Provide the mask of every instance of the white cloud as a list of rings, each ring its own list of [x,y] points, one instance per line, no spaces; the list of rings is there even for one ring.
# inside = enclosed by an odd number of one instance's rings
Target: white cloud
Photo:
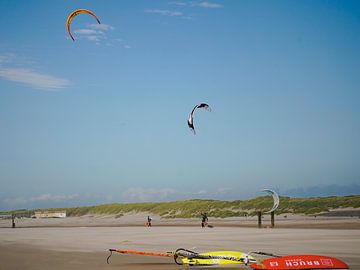
[[[143,202],[160,201],[169,199],[172,195],[176,194],[176,190],[169,188],[158,189],[150,188],[130,188],[123,192],[121,197],[123,201],[130,202]]]
[[[180,6],[185,6],[189,5],[185,2],[175,1],[174,2],[170,2],[170,4],[172,4]]]
[[[78,35],[94,35],[98,34],[98,31],[91,29],[77,29],[79,30],[75,30],[74,33],[76,33]]]
[[[235,191],[231,188],[221,187],[223,188],[217,188],[219,189],[215,190],[214,194],[217,195],[225,195],[230,194]]]
[[[84,28],[73,30],[76,35],[75,39],[85,39],[89,41],[95,42],[96,44],[100,44],[100,42],[108,39],[108,32],[113,30],[116,28],[112,26],[107,24],[91,24],[86,27],[88,28]]]
[[[215,3],[212,3],[205,1],[202,2],[194,3],[193,6],[196,6],[204,8],[213,8],[211,9],[223,8],[223,5]]]
[[[176,1],[168,3],[171,4],[184,7],[198,7],[205,8],[216,9],[223,8],[223,5],[221,4],[210,2],[205,1],[197,2],[193,2],[191,1],[187,2]]]
[[[78,197],[79,196],[78,194],[64,195],[54,195],[47,193],[36,197],[30,198],[30,202],[37,201],[51,201],[56,202],[70,200]]]
[[[4,67],[0,67],[0,78],[2,79],[20,83],[24,84],[37,89],[44,90],[53,91],[61,89],[66,87],[71,83],[66,79],[58,78],[54,76],[37,72],[29,68],[20,68]]]
[[[126,43],[125,42],[124,40],[120,38],[116,38],[115,40],[122,48],[127,49],[131,49],[132,47],[132,46]]]
[[[146,10],[145,11],[145,12],[150,13],[159,14],[164,16],[175,17],[179,17],[183,16],[183,13],[178,11],[165,10],[159,9],[148,9]]]
[[[74,31],[77,37],[75,38],[80,39],[85,39],[89,41],[93,41],[98,42],[102,40],[106,39],[106,35],[101,31],[90,29],[79,29]]]
[[[113,30],[116,28],[112,26],[107,24],[92,24],[88,26],[90,27],[90,28],[95,30],[99,30],[108,31]]]
[[[88,35],[84,37],[86,38],[86,39],[90,41],[92,41],[99,42],[102,38],[100,36],[96,35]],[[97,44],[99,44],[98,42]]]
[[[39,72],[28,66],[34,65],[34,61],[30,61],[26,58],[19,56],[14,53],[0,53],[0,80],[6,80],[24,84],[33,88],[38,89],[49,91],[55,91],[66,87],[70,84],[69,80],[57,77],[52,75]]]
[[[0,54],[0,65],[10,63],[13,61],[16,56],[14,53],[3,53],[5,54]]]
[[[78,194],[66,195],[54,195],[47,193],[46,194],[42,194],[38,196],[34,197],[28,197],[30,198],[23,197],[7,198],[3,199],[3,202],[8,205],[12,207],[23,207],[29,204],[40,202],[62,202],[75,199],[79,197],[79,195]]]
[[[216,9],[223,8],[223,5],[217,3],[205,1],[171,1],[173,2],[168,2],[169,5],[174,5],[180,8],[184,8],[188,10],[188,8],[197,8],[195,7],[210,9]],[[148,9],[144,12],[158,14],[163,16],[174,17],[180,17],[183,19],[189,19],[189,20],[193,19],[193,16],[182,12],[183,11],[175,11],[164,9]]]
[[[244,198],[249,198],[257,195],[256,191],[249,189],[244,189],[221,187],[217,189],[191,189],[193,190],[176,189],[168,187],[158,188],[129,187],[121,192],[114,190],[109,193],[96,193],[74,194],[67,195],[44,193],[37,196],[21,196],[5,198],[0,198],[0,210],[25,208],[30,209],[38,208],[61,207],[67,207],[104,204],[105,203],[112,203],[116,202],[120,203],[139,202],[148,202],[171,201],[191,199],[219,199],[224,200]]]

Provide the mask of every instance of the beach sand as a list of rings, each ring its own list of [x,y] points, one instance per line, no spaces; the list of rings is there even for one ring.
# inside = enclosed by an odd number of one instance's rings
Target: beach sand
[[[180,226],[184,227],[189,226],[198,227],[200,224],[200,219],[196,218],[180,219],[182,218],[170,219],[166,219],[150,213],[129,213],[122,216],[114,215],[86,215],[78,217],[54,218],[42,218],[38,219],[28,218],[15,219],[16,228],[45,227],[130,227],[138,226],[143,227],[147,220],[147,216],[150,215],[154,226]],[[312,228],[335,229],[360,229],[360,214],[352,216],[342,216],[338,212],[336,216],[312,216],[288,214],[276,215],[275,220],[276,228]],[[211,218],[209,223],[217,227],[257,227],[257,216],[251,217]],[[271,223],[269,214],[264,214],[262,221],[263,227],[269,227]],[[11,220],[7,219],[0,219],[0,228],[9,228],[11,225]]]
[[[141,226],[123,226],[117,227],[85,226],[81,227],[59,226],[43,227],[6,228],[0,228],[0,270],[25,269],[29,270],[48,269],[145,269],[153,270],[158,269],[184,269],[189,267],[175,265],[172,258],[153,257],[141,255],[123,255],[116,253],[112,255],[109,266],[106,262],[109,248],[124,249],[133,249],[145,251],[162,252],[172,251],[180,247],[202,252],[215,250],[262,251],[283,255],[298,254],[316,254],[336,257],[343,260],[350,265],[350,269],[360,269],[360,230],[354,229],[338,229],[286,228],[262,228],[264,229],[229,226],[218,226],[214,228],[202,228],[198,226],[161,226],[148,228]]]

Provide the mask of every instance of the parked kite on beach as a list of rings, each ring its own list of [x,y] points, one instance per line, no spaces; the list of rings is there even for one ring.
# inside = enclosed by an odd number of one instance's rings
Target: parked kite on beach
[[[73,41],[75,41],[75,40],[71,33],[70,26],[71,23],[73,18],[79,14],[82,13],[86,13],[91,15],[95,18],[98,23],[99,24],[100,24],[100,20],[98,18],[92,11],[85,9],[78,9],[74,11],[73,11],[69,16],[66,23],[66,26],[68,33]]]
[[[279,270],[294,270],[305,269],[309,270],[314,269],[348,269],[349,267],[346,263],[336,258],[319,255],[302,255],[282,256],[264,252],[253,252],[245,253],[237,251],[216,251],[200,253],[182,248],[175,250],[177,251],[162,253],[145,251],[129,250],[125,250],[109,249],[110,254],[107,258],[107,262],[109,265],[109,259],[114,251],[123,254],[131,254],[146,255],[164,257],[172,257],[177,265],[199,266],[230,265],[238,265],[248,269]],[[262,256],[271,257],[267,259],[261,259]]]
[[[261,261],[260,263],[256,263],[249,265],[253,269],[261,269],[270,270],[274,269],[281,270],[297,270],[304,269],[308,270],[315,269],[347,269],[350,267],[346,263],[336,258],[326,256],[316,255],[294,255],[292,256],[279,256]]]
[[[190,114],[187,122],[189,127],[194,134],[194,135],[196,134],[193,122],[193,117],[196,109],[201,108],[203,108],[208,111],[211,112],[211,109],[209,105],[205,103],[201,103],[197,105],[192,109],[192,110]]]
[[[110,253],[107,259],[107,263],[109,264],[109,259],[114,251],[123,254],[132,254],[145,255],[165,257],[173,257],[176,264],[181,265],[197,266],[201,265],[203,266],[218,265],[241,264],[256,263],[257,261],[255,258],[245,253],[240,252],[236,251],[216,251],[203,253],[199,253],[186,249],[180,248],[173,252],[162,253],[131,250],[123,250],[109,249]]]

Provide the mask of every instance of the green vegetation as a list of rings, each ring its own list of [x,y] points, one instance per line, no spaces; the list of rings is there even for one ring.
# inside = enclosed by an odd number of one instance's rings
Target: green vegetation
[[[108,204],[92,206],[70,208],[44,209],[49,211],[56,210],[66,210],[68,216],[80,216],[88,214],[92,215],[97,214],[113,214],[119,217],[127,213],[134,212],[149,212],[153,214],[157,214],[164,218],[186,218],[199,217],[202,212],[207,212],[212,217],[218,217],[223,218],[228,217],[247,216],[245,215],[254,216],[259,211],[268,211],[272,206],[272,196],[263,196],[248,200],[225,201],[213,200],[192,200],[168,202],[159,202],[116,204]],[[360,208],[360,195],[353,195],[351,196],[339,196],[308,198],[300,198],[280,197],[280,205],[276,212],[278,215],[284,213],[304,214],[308,215],[321,213],[334,209],[351,207],[356,208]],[[0,214],[8,214],[11,212],[0,212]],[[23,212],[27,210],[17,210],[17,212]]]

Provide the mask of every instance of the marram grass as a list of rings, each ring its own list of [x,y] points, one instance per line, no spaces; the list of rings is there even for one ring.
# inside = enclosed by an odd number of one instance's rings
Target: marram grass
[[[246,200],[227,201],[213,200],[190,200],[167,202],[126,203],[121,204],[119,203],[80,207],[66,208],[61,208],[41,209],[50,211],[59,210],[66,210],[67,216],[75,216],[105,214],[113,214],[119,216],[127,213],[146,212],[159,215],[164,218],[192,218],[199,217],[201,213],[206,212],[209,216],[223,218],[229,217],[252,216],[256,215],[258,211],[266,211],[272,208],[272,196],[262,196],[254,199]],[[349,196],[335,196],[325,197],[303,198],[293,198],[282,196],[280,198],[280,205],[276,212],[277,215],[284,213],[304,214],[308,215],[322,213],[334,209],[346,208],[350,207],[355,208],[360,208],[360,195],[353,195]],[[21,213],[29,210],[21,209],[14,212]],[[11,212],[0,212],[0,214],[8,214]]]

